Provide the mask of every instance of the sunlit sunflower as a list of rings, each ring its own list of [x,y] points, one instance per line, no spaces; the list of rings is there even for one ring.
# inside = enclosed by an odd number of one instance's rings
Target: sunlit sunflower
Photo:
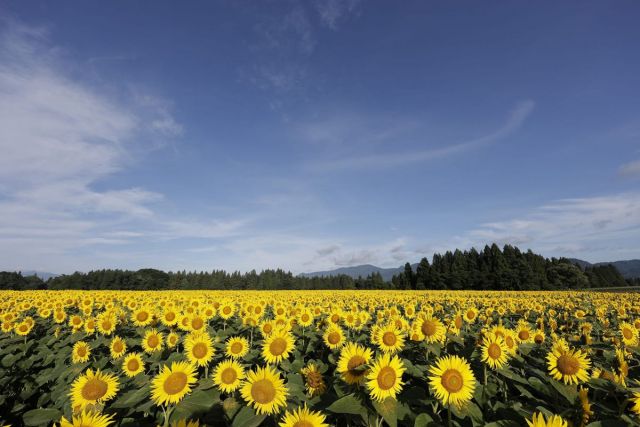
[[[436,365],[430,368],[429,383],[436,397],[445,405],[453,404],[458,407],[462,406],[471,400],[476,386],[476,380],[469,364],[465,359],[455,355],[440,357],[436,362]]]
[[[311,362],[301,369],[301,373],[304,377],[305,381],[305,387],[309,396],[313,397],[314,396],[322,395],[326,390],[326,385],[323,377],[315,363]]]
[[[236,308],[235,304],[226,302],[228,303],[223,303],[218,310],[218,314],[222,319],[227,320],[231,318],[235,313],[236,312]]]
[[[444,341],[446,330],[445,325],[437,318],[429,314],[419,316],[415,323],[415,327],[424,338],[423,338],[426,342],[431,343],[440,342]]]
[[[158,332],[155,328],[150,330],[146,331],[141,344],[145,352],[150,354],[154,352],[162,349],[163,343],[163,334]]]
[[[588,388],[583,387],[579,387],[578,392],[580,407],[582,413],[581,420],[581,426],[586,426],[591,418],[594,414],[588,396]]]
[[[326,345],[331,349],[335,349],[339,348],[344,344],[345,338],[343,330],[338,325],[333,325],[328,328],[323,335],[323,339]]]
[[[74,344],[72,351],[72,363],[83,363],[89,360],[91,353],[91,349],[87,343],[83,341],[79,341]]]
[[[249,349],[249,343],[247,339],[243,337],[237,336],[235,337],[231,337],[227,340],[226,345],[226,355],[231,358],[238,359],[242,358],[248,353]]]
[[[205,333],[192,333],[187,336],[184,342],[184,350],[189,361],[199,366],[205,366],[210,362],[213,357],[214,353],[213,343],[211,337]]]
[[[96,327],[97,327],[98,332],[104,335],[108,336],[112,334],[115,330],[117,323],[115,316],[114,316],[109,313],[105,312],[99,316]]]
[[[362,384],[369,371],[367,366],[372,357],[372,350],[364,347],[359,344],[349,342],[341,350],[340,357],[337,366],[337,371],[341,374],[341,378],[348,384]]]
[[[144,363],[140,354],[138,353],[131,353],[124,358],[122,366],[123,371],[127,377],[132,377],[139,373],[144,371]]]
[[[262,357],[267,363],[276,364],[283,360],[288,358],[290,353],[294,347],[294,339],[290,332],[282,330],[277,330],[268,337],[265,338],[262,349]]]
[[[530,343],[533,339],[533,335],[530,326],[526,323],[522,322],[517,325],[516,331],[516,338],[519,343]]]
[[[567,421],[563,420],[559,415],[552,415],[545,419],[544,415],[540,412],[533,414],[532,420],[527,420],[528,426],[531,427],[568,427]]]
[[[474,323],[476,320],[478,316],[478,309],[472,306],[472,307],[467,308],[464,313],[464,321],[470,323]]]
[[[366,377],[367,381],[366,384],[369,390],[369,393],[372,398],[380,402],[389,397],[395,399],[396,395],[402,390],[402,375],[405,370],[403,363],[397,356],[391,357],[390,353],[385,353],[376,359],[371,366],[371,370]]]
[[[579,350],[574,350],[560,346],[554,346],[547,356],[548,369],[551,376],[558,381],[562,380],[565,384],[576,384],[588,381],[589,379],[588,369],[590,369],[591,363],[586,354]]]
[[[124,355],[127,349],[126,343],[121,337],[115,336],[112,340],[110,344],[110,354],[113,359],[118,359]]]
[[[153,320],[153,316],[151,310],[145,307],[141,307],[131,313],[131,320],[135,326],[140,327],[144,327],[150,325]]]
[[[164,405],[177,403],[184,398],[187,394],[191,392],[192,385],[196,382],[196,377],[195,366],[187,362],[173,362],[170,367],[165,365],[159,374],[155,376],[151,383],[151,396],[154,402],[158,405]]]
[[[263,368],[259,367],[254,371],[249,371],[246,378],[241,387],[241,394],[244,400],[255,409],[258,414],[270,414],[277,413],[281,407],[286,406],[286,400],[288,391],[278,372],[269,366]]]
[[[308,327],[313,323],[314,317],[310,309],[306,308],[298,315],[297,320],[300,326],[304,327]]]
[[[166,308],[168,309],[165,309],[160,317],[160,321],[165,325],[169,327],[174,326],[178,323],[179,318],[178,314],[175,309],[170,308]]]
[[[395,353],[401,350],[404,346],[404,334],[392,323],[390,323],[384,327],[379,328],[374,337],[374,342],[384,353]]]
[[[638,345],[638,331],[635,326],[631,324],[626,322],[621,322],[619,327],[624,344],[628,346],[634,346]]]
[[[116,394],[119,388],[119,381],[115,375],[108,373],[104,373],[99,370],[95,371],[88,369],[84,374],[80,376],[72,383],[70,394],[73,409],[78,408],[81,410],[85,408],[89,405],[94,405],[106,402],[112,399]]]
[[[172,422],[170,423],[170,427],[200,427],[200,424],[198,420],[190,420],[180,419],[182,420]]]
[[[32,330],[32,326],[28,322],[22,321],[15,326],[15,333],[21,336],[27,336],[30,332]]]
[[[293,411],[292,412],[286,411],[282,420],[279,424],[279,427],[329,427],[325,422],[325,416],[319,412],[309,410],[305,405],[304,407],[300,407]]]
[[[493,369],[500,369],[507,363],[509,351],[503,339],[503,338],[497,336],[492,333],[488,333],[484,337],[481,349],[481,360]]]
[[[100,414],[99,412],[87,411],[83,411],[78,415],[72,416],[71,421],[68,420],[64,417],[61,418],[59,427],[107,427],[113,423],[113,415]]]
[[[212,378],[214,382],[222,392],[230,393],[239,388],[241,381],[245,376],[244,370],[240,364],[234,360],[225,360],[217,365],[213,372]]]
[[[631,409],[636,415],[640,415],[640,392],[634,392],[631,401],[633,405]]]
[[[166,344],[169,349],[176,347],[180,339],[180,337],[177,333],[173,332],[172,332],[167,335],[166,340]]]

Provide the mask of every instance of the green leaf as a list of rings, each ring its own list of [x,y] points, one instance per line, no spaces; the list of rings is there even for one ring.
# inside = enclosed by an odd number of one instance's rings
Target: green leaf
[[[257,415],[253,409],[248,406],[244,406],[238,413],[233,420],[232,427],[258,427],[263,421],[266,417],[266,415]]]
[[[143,387],[128,392],[119,397],[111,406],[114,408],[132,408],[136,406],[144,400],[148,398],[149,394],[149,387]]]
[[[426,413],[420,413],[416,418],[414,423],[414,427],[427,427],[431,422],[432,424],[433,420],[431,416]]]
[[[60,420],[62,414],[59,410],[50,408],[45,409],[44,408],[40,409],[36,409],[26,412],[23,416],[23,421],[26,426],[35,426],[46,425],[52,422],[56,422]]]
[[[550,383],[556,391],[558,391],[571,405],[575,402],[578,396],[577,387],[570,385],[566,385],[555,380],[551,379]]]
[[[334,413],[345,414],[350,414],[366,416],[366,408],[363,406],[361,401],[352,394],[348,394],[332,403],[327,409],[329,411]]]
[[[207,412],[216,404],[220,402],[220,395],[218,391],[214,389],[209,389],[207,390],[196,390],[177,404],[170,418],[171,422],[177,421],[184,419],[194,418],[195,415]]]
[[[380,402],[373,400],[372,402],[373,406],[378,414],[385,420],[390,427],[396,427],[397,425],[398,414],[397,413],[398,407],[398,403],[396,399],[388,397],[384,401]]]

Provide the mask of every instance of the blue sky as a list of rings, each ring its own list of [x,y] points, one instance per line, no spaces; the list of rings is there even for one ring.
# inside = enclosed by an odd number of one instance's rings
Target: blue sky
[[[0,7],[0,269],[34,269],[59,273],[100,268],[225,269],[242,271],[278,266],[300,272],[366,263],[392,267],[449,249],[509,243],[550,256],[562,255],[597,261],[640,258],[640,31],[638,2],[477,2],[449,3],[422,1],[390,2],[328,1],[195,2],[80,2],[8,1]]]

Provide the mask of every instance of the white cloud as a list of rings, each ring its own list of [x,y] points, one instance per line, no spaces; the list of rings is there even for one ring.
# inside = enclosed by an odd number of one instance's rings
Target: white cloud
[[[622,165],[619,169],[619,173],[622,175],[627,176],[635,176],[640,175],[640,160],[636,160]]]
[[[511,135],[523,125],[528,116],[532,113],[535,104],[531,99],[518,104],[510,113],[505,123],[497,130],[487,135],[464,142],[432,148],[398,152],[397,150],[366,155],[350,155],[326,161],[322,161],[311,165],[311,169],[324,172],[329,171],[348,169],[389,168],[407,164],[428,161],[462,153],[477,148],[494,143]],[[319,140],[343,140],[343,137],[336,137],[331,129],[318,129],[314,127],[307,130],[312,141]],[[379,133],[375,132],[370,134],[372,141],[381,137]],[[385,139],[392,139],[395,133],[382,134]],[[338,132],[345,132],[339,126]]]
[[[322,23],[333,30],[337,30],[340,23],[348,18],[351,14],[355,13],[360,0],[319,0],[314,3]]]

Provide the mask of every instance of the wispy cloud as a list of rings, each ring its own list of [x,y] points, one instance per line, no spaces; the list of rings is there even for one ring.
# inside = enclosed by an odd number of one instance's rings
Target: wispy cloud
[[[357,8],[360,3],[360,0],[321,0],[314,3],[314,4],[322,23],[333,30],[337,30],[341,22],[353,13],[357,13]]]
[[[624,176],[640,176],[640,160],[636,160],[622,165],[619,169],[619,173]]]
[[[494,143],[508,137],[521,127],[534,108],[535,102],[528,100],[517,105],[510,113],[505,123],[497,130],[487,135],[471,140],[438,147],[399,152],[395,151],[364,155],[353,155],[316,163],[311,166],[316,171],[332,171],[346,169],[389,168],[407,164],[427,161],[454,155]],[[319,133],[324,140],[328,138]]]

